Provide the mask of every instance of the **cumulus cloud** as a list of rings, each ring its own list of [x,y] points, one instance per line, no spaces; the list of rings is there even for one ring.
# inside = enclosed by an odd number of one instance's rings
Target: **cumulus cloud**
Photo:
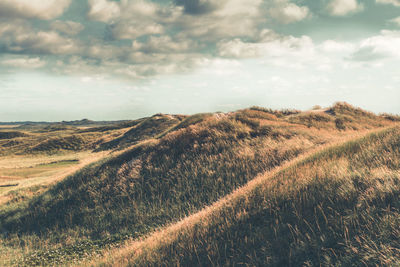
[[[245,1],[239,0],[174,0],[175,5],[162,5],[144,0],[131,1],[125,0],[118,2],[107,0],[89,0],[89,10],[88,17],[93,20],[101,21],[109,24],[111,35],[114,39],[135,39],[140,37],[161,34],[168,32],[179,32],[178,39],[189,38],[197,38],[207,42],[214,42],[224,38],[253,37],[259,33],[259,24],[266,20],[268,16],[282,23],[287,24],[302,20],[310,16],[310,10],[305,6],[299,6],[286,0],[249,0]]]
[[[40,68],[46,65],[46,62],[42,61],[39,57],[33,58],[27,58],[23,57],[25,58],[17,58],[9,59],[1,61],[2,64],[8,66],[20,68],[28,68],[33,69]]]
[[[315,44],[310,37],[285,35],[264,28],[272,25],[293,23],[314,17],[307,6],[299,4],[306,1],[275,0],[170,0],[168,4],[147,0],[88,0],[88,19],[100,22],[93,25],[105,27],[104,36],[98,31],[86,38],[79,38],[84,26],[78,22],[60,19],[49,22],[42,22],[41,26],[34,26],[23,19],[36,17],[31,15],[18,19],[0,19],[0,52],[17,55],[31,55],[31,57],[13,58],[0,64],[11,66],[21,66],[28,65],[39,68],[44,66],[68,73],[107,74],[139,79],[155,75],[187,71],[197,67],[203,67],[217,59],[228,62],[243,58],[260,58],[280,67],[300,68],[311,61],[321,69],[327,70],[331,68],[330,55],[342,59],[346,56],[353,61],[375,60],[393,55],[395,48],[390,47],[389,40],[398,46],[397,37],[387,32],[364,41],[358,45],[332,40],[328,40],[320,44]],[[325,13],[326,2],[331,15],[342,16],[359,11],[364,7],[356,0],[324,0],[322,4]],[[42,60],[47,60],[46,54],[58,60],[56,64],[50,60],[47,64]],[[42,14],[40,18],[53,18],[62,11],[58,11],[51,16]],[[11,3],[11,0],[0,0],[0,8],[2,3]],[[44,0],[42,8],[52,1]],[[59,0],[60,6],[70,0]],[[29,1],[33,7],[38,0]],[[14,0],[22,3],[24,0]]]
[[[157,23],[143,23],[143,21],[131,21],[129,24],[125,23],[118,23],[110,26],[112,33],[113,37],[116,39],[135,39],[141,36],[145,35],[160,34],[164,32],[164,29],[162,25]]]
[[[270,16],[276,20],[284,24],[287,24],[303,20],[309,16],[310,16],[310,11],[308,7],[304,6],[299,6],[293,3],[291,3],[284,1],[277,1],[276,7],[272,7],[269,11]]]
[[[398,49],[400,46],[400,31],[393,31],[383,30],[380,35],[374,36],[361,41],[359,45],[355,51],[351,54],[350,59],[356,61],[371,61],[378,60],[386,58],[400,58],[400,50]]]
[[[35,18],[47,20],[53,19],[59,16],[70,6],[71,0],[0,0],[0,17],[23,18]]]
[[[108,23],[110,23],[110,30],[114,39],[135,39],[144,35],[158,34],[163,33],[164,29],[163,24],[166,20],[164,12],[169,9],[171,9],[171,7],[162,8],[162,7],[153,3],[142,0],[134,1],[123,0],[119,2],[104,0],[89,0],[89,10],[88,17],[93,20]]]
[[[47,54],[71,54],[79,52],[79,47],[78,42],[70,38],[66,38],[54,31],[34,31],[27,23],[14,21],[8,23],[6,22],[0,23],[0,46],[3,51],[8,53]]]
[[[216,12],[219,17],[224,16],[234,16],[234,17],[239,15],[244,16],[251,16],[256,17],[261,15],[261,4],[264,2],[261,0],[249,0],[245,1],[237,0],[221,0],[223,4],[219,6],[218,10],[216,10]]]
[[[400,6],[400,0],[376,0],[377,3],[384,4],[391,4],[395,6]]]
[[[300,7],[286,0],[247,0],[172,0],[173,4],[163,5],[146,0],[123,0],[119,1],[103,0],[88,0],[89,9],[87,15],[89,19],[105,23],[111,38],[106,41],[94,36],[88,40],[79,40],[77,34],[85,28],[79,22],[58,20],[49,23],[50,31],[35,29],[26,22],[20,21],[0,22],[0,47],[5,53],[20,54],[63,55],[62,59],[57,61],[55,71],[97,73],[111,73],[137,79],[155,75],[176,72],[183,72],[204,64],[218,55],[227,58],[254,57],[293,51],[302,46],[301,42],[307,41],[305,37],[297,38],[291,36],[286,39],[271,31],[261,31],[259,25],[265,21],[268,14],[268,8],[277,8],[275,20],[285,24],[305,19],[310,13],[308,7]],[[126,45],[127,42],[116,44],[114,40],[130,40],[131,45]],[[263,5],[268,2],[267,10]],[[284,46],[280,51],[279,46]]]
[[[174,5],[161,5],[148,1],[143,0],[133,1],[123,0],[119,2],[115,2],[104,0],[89,0],[89,10],[88,17],[93,20],[105,22],[109,24],[111,34],[114,39],[135,39],[141,36],[158,34],[162,34],[167,31],[179,31],[181,34],[180,39],[184,36],[193,37],[203,37],[213,41],[217,38],[236,36],[250,36],[256,32],[257,24],[261,17],[260,6],[263,0],[250,0],[246,1],[238,0],[176,0]]]
[[[199,39],[205,42],[215,42],[225,38],[245,37],[243,36],[254,37],[258,32],[258,24],[265,19],[261,8],[262,0],[250,0],[246,1],[236,0],[222,0],[218,6],[211,12],[194,16],[183,14],[176,18],[173,23],[174,28],[181,29],[180,34],[181,37]]]
[[[362,9],[365,7],[356,0],[333,0],[328,4],[327,8],[329,12],[332,16],[344,16],[364,10]]]
[[[119,16],[121,11],[119,3],[105,0],[89,0],[88,2],[89,6],[89,10],[88,17],[93,20],[98,21],[107,22]]]
[[[198,44],[194,40],[188,39],[178,39],[174,38],[174,39],[167,35],[161,36],[152,36],[145,42],[140,42],[135,40],[132,44],[133,50],[137,51],[141,51],[147,53],[169,53],[173,52],[178,53],[183,53],[192,50],[196,50]]]
[[[219,42],[217,46],[218,47],[219,55],[223,57],[236,58],[244,58],[265,56],[276,57],[293,53],[301,53],[308,49],[313,49],[314,45],[310,37],[304,36],[298,38],[291,36],[286,36],[280,35],[270,30],[263,30],[260,34],[260,39],[256,42],[245,42],[237,38],[233,40]]]
[[[164,74],[183,73],[193,68],[193,64],[196,63],[189,61],[185,60],[179,63],[182,64],[177,64],[173,62],[168,63],[164,64],[151,64],[131,65],[127,65],[124,67],[115,68],[114,73],[136,79],[142,79],[151,76],[159,75],[160,74]]]
[[[70,35],[75,35],[82,31],[84,28],[84,27],[81,23],[70,21],[63,21],[57,20],[51,23],[51,27],[52,29],[65,34]]]

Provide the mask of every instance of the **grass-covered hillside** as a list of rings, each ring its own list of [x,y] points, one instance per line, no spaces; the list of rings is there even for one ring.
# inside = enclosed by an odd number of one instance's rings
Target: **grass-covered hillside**
[[[6,124],[0,124],[0,204],[14,198],[20,199],[30,195],[36,195],[45,190],[48,185],[62,179],[89,164],[105,157],[110,153],[124,149],[155,136],[179,124],[183,116],[174,116],[158,114],[152,117],[129,121],[103,122],[97,122],[86,120],[67,122],[50,123],[42,122],[34,123],[28,122]]]
[[[147,139],[154,138],[180,123],[184,118],[186,116],[174,115],[170,115],[158,114],[148,118],[141,120],[128,131],[121,136],[108,142],[103,143],[99,146],[98,150],[122,149],[139,142]]]
[[[24,138],[43,138],[43,134],[51,137],[23,148],[24,154],[38,156],[65,157],[35,165],[34,170],[42,164],[48,168],[65,164],[78,164],[74,159],[64,156],[99,151],[105,153],[97,162],[82,168],[70,167],[75,173],[64,179],[58,179],[54,185],[36,190],[32,194],[10,191],[7,199],[0,207],[0,259],[7,265],[55,265],[76,263],[113,246],[119,246],[123,240],[139,238],[197,212],[223,198],[260,175],[289,162],[306,153],[328,144],[359,136],[386,127],[392,127],[397,123],[394,115],[379,116],[340,102],[331,108],[302,112],[294,110],[277,111],[256,107],[229,113],[201,114],[189,116],[159,114],[152,117],[113,125],[79,128],[67,124],[68,129],[50,131],[45,129],[23,132],[27,136],[16,137],[14,141],[33,140]],[[75,148],[76,136],[89,136],[94,137],[81,148]],[[164,259],[161,252],[157,252],[161,263],[175,264],[176,258]],[[60,139],[74,147],[70,150],[54,141]],[[206,266],[210,262],[198,261]],[[106,154],[111,151],[120,151],[113,154]]]
[[[272,172],[267,172],[244,187],[206,209],[176,224],[161,230],[142,241],[134,241],[121,250],[114,250],[101,262],[101,266],[308,266],[400,266],[400,260],[400,128],[386,130],[324,150],[293,162]]]

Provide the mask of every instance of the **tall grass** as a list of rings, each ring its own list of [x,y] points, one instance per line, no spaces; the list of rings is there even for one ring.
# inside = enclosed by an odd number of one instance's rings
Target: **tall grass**
[[[274,112],[257,108],[253,108],[228,114],[206,114],[189,117],[158,115],[134,125],[130,130],[117,130],[120,134],[111,139],[112,148],[121,148],[139,142],[144,138],[149,141],[138,144],[118,156],[103,160],[79,171],[33,199],[0,210],[0,228],[5,234],[1,240],[4,247],[11,247],[27,249],[24,260],[16,264],[57,264],[83,256],[87,253],[121,241],[127,238],[137,238],[165,225],[179,220],[202,209],[247,183],[258,175],[295,158],[302,154],[319,146],[359,132],[352,131],[349,126],[340,131],[333,125],[338,112],[334,115],[322,113],[320,117],[327,117],[332,125],[317,127],[313,124],[304,126],[302,115],[296,111],[284,111]],[[366,119],[361,115],[345,126],[356,124],[363,129],[393,124],[393,122],[376,116],[372,125],[362,125]],[[81,133],[86,136],[103,136],[102,132],[96,133]],[[294,116],[297,120],[291,121]]]
[[[269,175],[261,176],[248,186],[241,189],[210,207],[142,241],[137,241],[118,251],[114,251],[102,262],[101,266],[242,266],[398,266],[400,262],[400,234],[398,226],[400,219],[400,129],[396,128],[368,136],[356,141],[322,151]]]
[[[143,120],[138,123],[123,135],[117,138],[105,143],[101,144],[97,150],[123,149],[147,139],[153,138],[161,134],[171,128],[173,128],[179,124],[183,118],[183,116],[175,115],[176,116],[169,115],[157,114],[149,118]]]

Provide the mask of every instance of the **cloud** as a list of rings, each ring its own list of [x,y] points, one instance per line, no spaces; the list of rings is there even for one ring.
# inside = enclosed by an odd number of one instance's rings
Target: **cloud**
[[[135,40],[132,44],[132,48],[136,51],[140,51],[151,54],[154,53],[169,53],[173,52],[178,53],[183,53],[188,51],[195,50],[198,46],[195,40],[188,39],[178,39],[174,38],[174,39],[167,35],[161,36],[152,36],[145,42],[140,42]]]
[[[194,16],[188,15],[184,13],[180,14],[176,11],[177,16],[171,25],[173,28],[180,29],[180,34],[178,35],[182,38],[190,38],[212,43],[217,42],[222,39],[227,38],[229,39],[239,37],[254,37],[259,33],[258,25],[264,21],[265,17],[261,9],[262,0],[250,0],[246,1],[238,0],[221,0],[216,8],[212,12],[200,14]]]
[[[122,0],[118,2],[114,1],[104,0],[88,0],[89,8],[88,16],[90,20],[105,22],[105,23],[118,21],[122,21],[135,20],[138,22],[143,19],[147,22],[151,20],[155,21],[159,19],[160,14],[155,14],[164,8],[154,3],[143,0],[130,1],[128,0]]]
[[[381,59],[388,57],[389,56],[381,51],[380,51],[373,46],[362,46],[350,56],[350,59],[356,61],[373,61]]]
[[[397,17],[393,19],[390,20],[389,22],[390,22],[399,26],[400,26],[400,16],[398,17]]]
[[[361,3],[360,5],[357,0],[331,0],[327,7],[329,13],[333,16],[344,16],[361,11],[365,8],[364,7]]]
[[[35,18],[47,20],[53,19],[59,16],[70,6],[71,0],[0,0],[0,17],[17,18]]]
[[[247,43],[238,38],[232,40],[219,42],[217,46],[218,48],[219,56],[223,57],[232,58],[247,58],[258,57],[262,55],[263,51],[262,52],[263,45],[260,43]]]
[[[261,6],[263,0],[250,0],[246,1],[238,0],[194,0],[190,1],[176,0],[174,5],[162,5],[152,2],[143,0],[133,1],[123,0],[119,2],[113,2],[105,0],[89,0],[89,10],[88,17],[93,20],[101,21],[109,24],[109,28],[113,39],[135,39],[140,37],[149,35],[162,34],[167,31],[180,33],[180,38],[205,38],[209,40],[214,40],[219,38],[237,36],[250,36],[257,32],[257,22],[262,19]]]
[[[361,41],[358,47],[351,55],[348,59],[355,61],[372,61],[379,60],[387,58],[400,58],[400,50],[398,49],[400,46],[400,31],[393,31],[383,30],[380,35],[374,36]]]
[[[282,24],[287,24],[303,20],[308,17],[310,16],[310,11],[308,7],[304,6],[297,6],[297,5],[293,3],[289,3],[285,1],[278,1],[276,6],[272,8],[270,8],[269,13],[270,16],[279,22],[284,23]]]
[[[228,41],[222,41],[217,44],[219,54],[221,57],[236,58],[267,57],[265,56],[274,57],[284,56],[291,54],[302,53],[308,49],[313,49],[314,46],[312,40],[307,36],[303,36],[299,38],[288,36],[279,35],[273,31],[265,29],[261,32],[258,42],[245,42],[238,38]]]
[[[310,12],[307,6],[299,6],[286,0],[249,0],[245,1],[239,0],[174,0],[175,5],[162,5],[143,0],[132,1],[124,0],[118,2],[106,0],[89,0],[89,10],[88,17],[93,20],[101,21],[109,24],[109,30],[113,39],[136,39],[143,36],[155,35],[176,32],[174,38],[183,39],[200,39],[204,42],[215,42],[224,38],[253,37],[259,33],[259,24],[265,21],[268,14],[278,22],[286,24],[302,20],[310,16]]]
[[[345,57],[354,61],[377,60],[395,53],[380,42],[378,36],[358,45],[332,40],[328,40],[320,44],[314,44],[310,37],[285,35],[264,28],[270,25],[295,23],[313,17],[309,7],[300,5],[306,1],[274,0],[171,0],[168,4],[147,0],[88,0],[88,8],[87,18],[101,23],[89,23],[88,28],[93,26],[105,29],[103,37],[97,30],[94,34],[81,38],[84,25],[78,22],[60,19],[49,22],[41,22],[40,26],[30,24],[22,19],[0,19],[0,52],[17,55],[30,55],[34,59],[48,60],[46,66],[56,72],[114,75],[137,79],[177,72],[186,72],[199,67],[203,67],[213,60],[220,59],[225,61],[246,58],[261,58],[275,66],[300,69],[311,63],[316,69],[332,69],[332,58],[337,57],[339,62]],[[324,9],[327,1],[332,15],[342,16],[361,10],[363,6],[355,0],[324,0]],[[13,63],[22,65],[30,58],[27,57]],[[31,66],[38,66],[43,61],[35,63],[31,60]],[[390,36],[384,36],[385,41]]]
[[[400,6],[400,0],[376,0],[377,3],[384,4],[391,4],[395,6]]]
[[[8,23],[0,22],[0,46],[3,52],[19,54],[73,54],[79,52],[80,49],[77,41],[70,38],[66,38],[54,31],[34,31],[26,22],[18,21],[13,21]]]
[[[51,27],[52,29],[65,34],[70,35],[75,35],[82,31],[84,28],[84,27],[81,23],[70,21],[63,21],[57,20],[51,23]]]
[[[400,31],[392,31],[384,30],[378,35],[370,37],[354,43],[345,41],[327,40],[319,44],[315,44],[310,37],[306,36],[298,37],[281,35],[271,30],[264,30],[257,41],[247,41],[243,39],[237,38],[230,40],[222,40],[217,44],[218,56],[226,58],[262,58],[267,65],[280,68],[301,70],[302,69],[311,68],[317,71],[331,71],[340,66],[340,68],[357,68],[363,66],[382,66],[384,60],[395,60],[400,59]]]
[[[164,32],[164,28],[161,24],[155,23],[143,23],[143,21],[131,21],[129,24],[124,22],[115,24],[110,27],[111,29],[113,38],[118,39],[135,39],[137,38],[145,35],[160,34]]]
[[[302,46],[295,41],[302,38],[290,37],[286,39],[272,32],[261,31],[260,24],[266,21],[268,10],[263,7],[264,0],[204,0],[192,1],[174,0],[173,4],[165,5],[145,0],[130,1],[88,0],[88,19],[105,23],[110,35],[105,35],[104,39],[91,36],[87,39],[79,39],[77,35],[85,27],[78,22],[58,20],[49,23],[50,30],[37,29],[22,20],[0,22],[0,47],[4,53],[40,55],[59,55],[57,63],[47,65],[55,71],[69,73],[109,73],[136,79],[175,72],[186,72],[201,65],[219,55],[225,58],[263,56],[269,53],[284,53],[291,49],[296,51],[296,46]],[[275,19],[284,23],[302,20],[310,14],[308,8],[300,7],[285,0],[268,0],[268,7],[279,7],[280,16]],[[126,42],[118,42],[118,40],[129,40],[131,45]],[[280,51],[280,45],[286,46]]]
[[[108,22],[115,18],[119,16],[121,11],[119,3],[105,0],[88,0],[89,7],[89,11],[88,16],[91,20],[97,21]]]
[[[214,0],[177,0],[175,1],[178,6],[182,6],[184,7],[184,11],[186,14],[195,15],[200,15],[204,14],[209,13],[217,9],[221,4],[222,3],[227,1],[221,0],[218,1]]]
[[[355,49],[354,44],[353,44],[349,42],[341,42],[333,40],[325,40],[319,47],[319,49],[324,52],[331,53],[342,53],[342,52],[346,53],[351,52]]]
[[[20,68],[28,68],[33,69],[40,68],[46,65],[46,62],[43,61],[38,57],[34,58],[17,58],[9,59],[1,61],[2,64],[8,66]]]
[[[168,17],[172,14],[164,14],[172,7],[162,7],[153,3],[142,0],[133,1],[123,0],[118,2],[103,0],[89,0],[89,11],[88,16],[91,20],[109,23],[109,27],[111,35],[114,39],[135,39],[141,36],[156,34],[160,34],[164,32],[164,28],[163,24],[168,21]]]
[[[262,0],[249,0],[245,1],[239,0],[222,0],[221,2],[225,4],[219,6],[218,10],[216,10],[217,16],[220,17],[225,16],[229,16],[239,18],[238,15],[245,16],[251,16],[256,17],[261,15],[261,6],[263,2]]]

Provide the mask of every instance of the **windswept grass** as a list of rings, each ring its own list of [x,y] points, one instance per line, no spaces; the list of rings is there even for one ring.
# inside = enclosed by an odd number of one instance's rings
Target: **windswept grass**
[[[161,134],[165,131],[179,124],[183,117],[181,116],[177,116],[158,114],[143,120],[138,123],[123,135],[117,138],[105,143],[101,144],[98,150],[123,149],[136,144],[147,139],[153,138]]]
[[[83,143],[77,141],[78,147],[72,148],[71,152],[90,148],[123,149],[127,150],[82,169],[72,175],[46,190],[39,189],[32,193],[21,193],[25,197],[0,209],[0,230],[3,234],[0,245],[0,249],[17,251],[18,259],[14,263],[18,265],[57,265],[84,258],[87,254],[101,252],[105,247],[117,245],[127,238],[137,238],[194,213],[219,200],[250,181],[259,175],[323,145],[356,135],[365,133],[364,129],[393,125],[393,121],[377,116],[366,119],[352,115],[357,121],[357,131],[347,123],[339,130],[335,122],[342,114],[317,111],[309,119],[307,114],[289,110],[275,111],[259,108],[252,108],[229,113],[203,114],[186,117],[159,114],[136,123],[130,128],[93,131],[72,130],[41,133],[33,132],[31,137],[21,138],[22,144],[13,146],[14,151],[23,151],[41,144],[46,148],[52,147],[55,139],[55,149],[44,149],[43,155],[49,155],[49,151],[67,152],[68,148],[61,146],[59,140],[65,140],[70,136],[84,138]],[[330,119],[318,126],[321,117]],[[371,126],[362,124],[372,120]],[[303,124],[306,119],[311,125]]]
[[[396,128],[377,133],[324,150],[257,178],[244,187],[206,209],[141,241],[135,241],[123,249],[115,250],[98,265],[105,266],[274,266],[398,266],[400,262],[400,234],[398,226],[400,221],[400,130]]]

